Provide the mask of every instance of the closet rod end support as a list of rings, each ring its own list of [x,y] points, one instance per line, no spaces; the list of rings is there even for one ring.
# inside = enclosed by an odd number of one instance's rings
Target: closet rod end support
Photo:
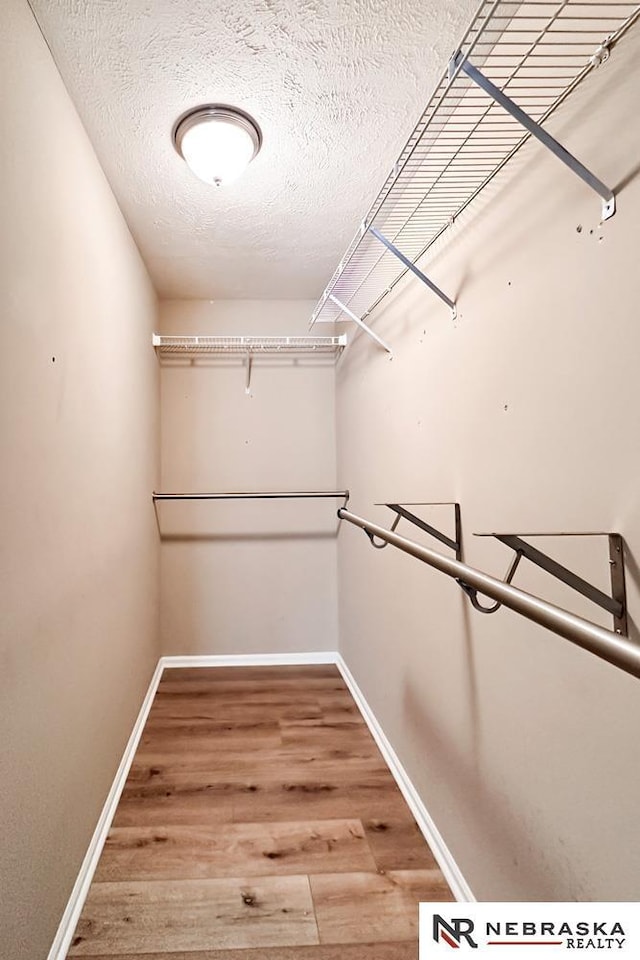
[[[603,200],[602,209],[602,223],[609,219],[615,214],[616,210],[616,204],[615,195],[612,195],[610,199],[606,200]]]

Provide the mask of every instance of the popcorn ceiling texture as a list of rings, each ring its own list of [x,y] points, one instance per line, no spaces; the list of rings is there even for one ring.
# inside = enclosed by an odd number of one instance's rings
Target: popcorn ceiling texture
[[[319,296],[422,111],[447,61],[477,5],[476,0],[347,0],[29,0],[161,297],[168,298],[313,298]],[[262,151],[236,184],[213,189],[195,179],[173,149],[170,132],[179,114],[203,102],[229,103],[251,112],[265,135]]]

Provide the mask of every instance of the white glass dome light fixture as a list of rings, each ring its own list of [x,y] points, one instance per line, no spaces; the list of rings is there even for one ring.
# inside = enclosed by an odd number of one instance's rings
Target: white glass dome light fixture
[[[219,186],[236,180],[261,149],[262,141],[261,131],[255,120],[244,111],[223,105],[210,104],[194,108],[178,119],[173,131],[173,141],[175,148],[195,175],[206,183]]]

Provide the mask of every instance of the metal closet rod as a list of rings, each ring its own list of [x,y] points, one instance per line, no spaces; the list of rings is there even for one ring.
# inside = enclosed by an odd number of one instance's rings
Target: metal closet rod
[[[353,524],[461,582],[469,585],[529,619],[549,629],[635,677],[640,678],[640,647],[614,632],[599,626],[465,564],[438,553],[341,508],[338,512],[338,517]]]
[[[281,499],[333,498],[341,498],[348,499],[349,491],[342,491],[310,491],[278,492],[241,492],[185,493],[161,493],[153,492],[152,496],[154,501],[176,500],[206,500]]]

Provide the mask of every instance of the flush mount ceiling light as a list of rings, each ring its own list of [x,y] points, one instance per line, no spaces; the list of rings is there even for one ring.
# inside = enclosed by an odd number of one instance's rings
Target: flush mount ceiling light
[[[176,149],[196,176],[208,184],[222,185],[236,180],[259,151],[262,143],[262,136],[259,126],[249,115],[238,109],[220,105],[205,105],[194,109],[183,115],[176,124],[173,131],[173,142]]]

